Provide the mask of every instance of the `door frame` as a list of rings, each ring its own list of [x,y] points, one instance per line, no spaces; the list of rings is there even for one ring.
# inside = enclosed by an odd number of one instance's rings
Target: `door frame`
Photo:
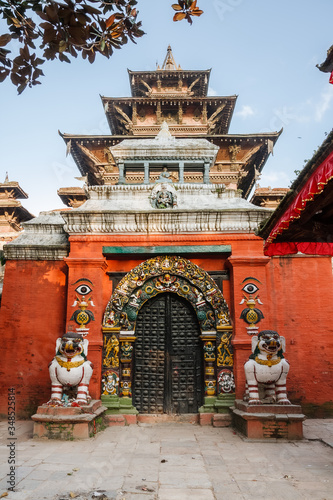
[[[112,377],[115,381],[115,393],[121,398],[132,398],[133,358],[133,349],[136,338],[135,333],[136,320],[139,311],[143,304],[160,293],[169,292],[177,294],[190,302],[196,313],[201,333],[203,357],[205,393],[206,397],[211,398],[224,393],[231,395],[235,389],[233,379],[233,354],[231,342],[232,334],[232,326],[228,306],[221,292],[214,281],[207,272],[189,260],[182,257],[164,255],[146,260],[126,274],[121,280],[114,291],[106,308],[102,323],[103,339],[102,384],[102,394],[108,395],[106,381]],[[228,374],[233,382],[227,387],[218,383],[221,372]]]

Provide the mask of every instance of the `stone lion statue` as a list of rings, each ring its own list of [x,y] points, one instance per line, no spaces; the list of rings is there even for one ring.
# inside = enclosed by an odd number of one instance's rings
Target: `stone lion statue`
[[[289,364],[283,355],[285,348],[285,338],[279,335],[276,331],[268,330],[263,330],[256,336],[252,337],[252,354],[244,366],[246,379],[246,389],[244,399],[251,405],[266,403],[277,403],[283,405],[287,405],[291,404],[287,397],[286,386],[286,381],[289,370]]]
[[[64,395],[66,400],[70,397],[74,398],[74,402],[80,405],[84,405],[88,403],[90,399],[88,388],[93,371],[93,366],[91,362],[87,360],[88,340],[83,338],[79,333],[70,332],[63,335],[62,338],[58,338],[56,342],[56,355],[49,365],[49,370],[52,386],[52,390],[50,404],[55,403],[61,403]]]

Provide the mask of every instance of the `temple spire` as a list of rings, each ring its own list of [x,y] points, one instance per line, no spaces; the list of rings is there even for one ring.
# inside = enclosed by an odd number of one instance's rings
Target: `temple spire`
[[[178,70],[182,68],[179,65],[178,68],[173,55],[171,47],[170,44],[168,47],[166,56],[161,69],[164,70]]]

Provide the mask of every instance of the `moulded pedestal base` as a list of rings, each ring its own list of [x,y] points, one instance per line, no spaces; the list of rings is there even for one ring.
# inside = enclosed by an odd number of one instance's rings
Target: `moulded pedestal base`
[[[38,407],[36,414],[31,417],[34,422],[33,437],[37,438],[60,439],[64,440],[81,439],[89,438],[105,427],[102,416],[106,409],[100,400],[92,400],[89,404],[81,407],[55,407],[44,405]]]
[[[246,402],[240,400],[236,400],[235,405],[232,409],[232,416],[233,426],[239,431],[247,437],[253,439],[277,439],[281,438],[293,440],[303,439],[303,423],[305,416],[302,412],[301,406],[297,405],[285,405],[272,404],[250,405]]]
[[[136,408],[132,404],[132,398],[126,397],[120,397],[116,395],[102,395],[101,398],[102,403],[107,409],[107,415],[116,414],[125,414],[132,415],[130,414],[136,415],[139,413]]]

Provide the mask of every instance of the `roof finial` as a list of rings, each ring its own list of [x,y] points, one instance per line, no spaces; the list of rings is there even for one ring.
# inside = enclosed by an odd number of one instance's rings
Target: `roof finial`
[[[6,171],[6,175],[4,183],[5,181],[5,183],[8,182],[9,182],[8,173],[8,171]]]
[[[170,141],[174,142],[176,140],[175,139],[171,134],[169,130],[169,127],[166,121],[162,121],[164,122],[161,125],[160,130],[158,134],[155,138],[155,140],[165,143],[166,142],[170,142]]]
[[[179,66],[177,67],[175,60],[173,56],[171,46],[169,45],[168,47],[166,56],[161,69],[164,70],[174,70],[181,69],[181,67]]]

